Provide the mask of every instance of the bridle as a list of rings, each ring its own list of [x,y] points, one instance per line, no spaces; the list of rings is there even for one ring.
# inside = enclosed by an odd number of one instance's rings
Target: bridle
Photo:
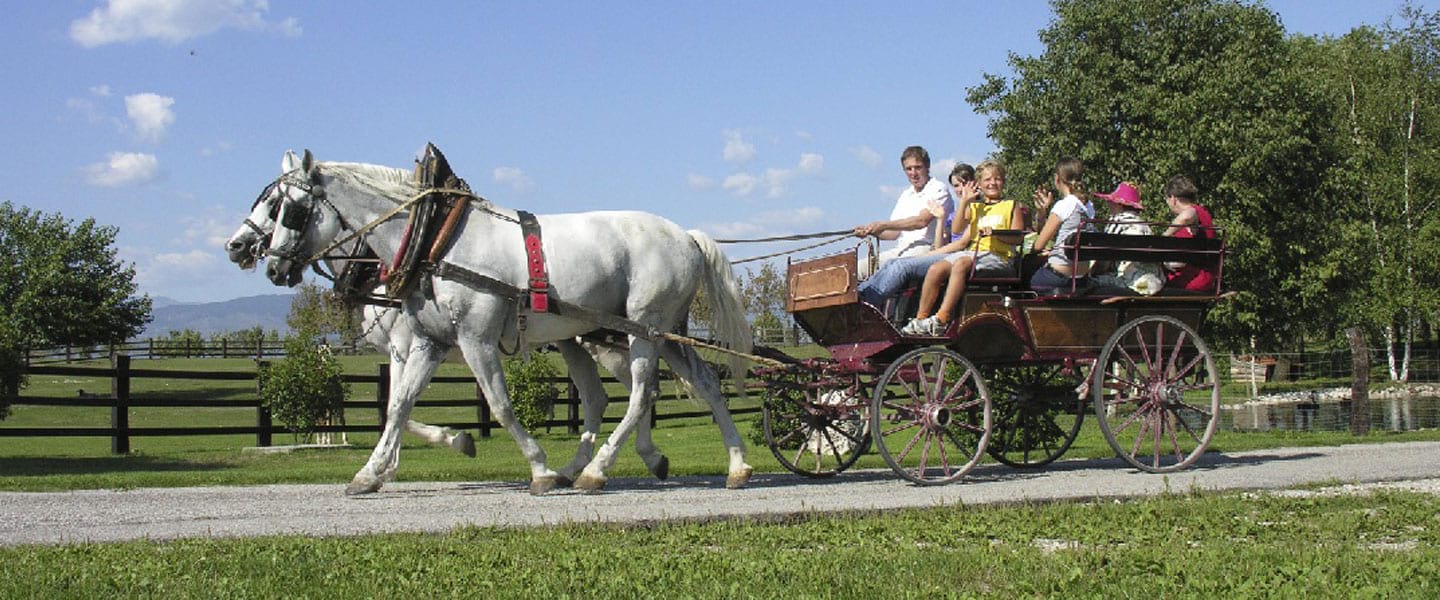
[[[317,212],[317,201],[328,205],[344,229],[350,229],[328,198],[324,188],[301,169],[296,169],[283,174],[262,193],[262,198],[275,191],[271,201],[276,203],[272,213],[272,221],[279,217],[280,221],[275,225],[294,231],[294,235],[281,248],[269,247],[265,254],[282,259],[297,262],[306,258],[299,252],[299,247]],[[341,259],[353,259],[353,256],[317,256],[303,261],[308,265],[322,258]]]

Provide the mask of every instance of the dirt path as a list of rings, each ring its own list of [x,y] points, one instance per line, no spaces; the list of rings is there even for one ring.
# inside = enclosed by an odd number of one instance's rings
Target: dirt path
[[[0,545],[72,542],[270,535],[274,534],[351,535],[381,532],[446,531],[458,526],[527,526],[577,522],[634,522],[991,503],[1146,496],[1171,491],[1290,488],[1307,484],[1371,484],[1379,482],[1433,492],[1440,489],[1440,441],[1310,448],[1289,448],[1206,456],[1196,468],[1167,476],[1141,473],[1121,466],[1118,460],[1063,461],[1040,471],[1021,471],[998,465],[980,466],[963,483],[938,487],[916,487],[883,470],[849,473],[827,480],[812,480],[789,474],[758,474],[744,490],[724,490],[722,477],[682,477],[663,482],[647,479],[614,479],[604,493],[586,494],[565,490],[542,497],[530,497],[521,482],[406,482],[390,484],[379,494],[351,498],[343,495],[343,484],[79,491],[56,493],[0,493]]]

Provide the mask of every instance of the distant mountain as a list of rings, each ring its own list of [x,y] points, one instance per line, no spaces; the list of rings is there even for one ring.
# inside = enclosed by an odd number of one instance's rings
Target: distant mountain
[[[289,331],[286,321],[294,294],[273,294],[238,298],[226,301],[207,303],[181,303],[169,298],[152,297],[152,320],[139,338],[163,337],[171,331],[195,330],[206,337],[261,326],[267,333],[273,329],[284,335]]]

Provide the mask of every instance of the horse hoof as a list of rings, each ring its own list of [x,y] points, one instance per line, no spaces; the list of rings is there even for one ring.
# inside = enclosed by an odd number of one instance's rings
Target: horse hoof
[[[467,432],[462,432],[455,437],[450,444],[452,448],[460,452],[470,458],[476,457],[476,449],[473,437]]]
[[[668,478],[669,461],[667,457],[662,456],[658,462],[650,469],[651,473],[658,479],[663,481]]]
[[[595,476],[583,473],[574,483],[574,488],[587,491],[599,491],[605,487],[607,480],[604,476]]]
[[[726,489],[736,489],[744,487],[748,482],[753,472],[753,468],[747,465],[743,470],[731,474],[727,477],[726,484]]]
[[[355,481],[346,486],[345,493],[348,496],[352,496],[369,494],[377,492],[382,485],[378,482],[363,482]]]
[[[555,478],[555,487],[572,487],[574,483],[573,478],[562,474],[558,474]]]
[[[556,488],[557,480],[553,477],[545,477],[532,480],[529,487],[529,494],[536,496],[544,495]]]

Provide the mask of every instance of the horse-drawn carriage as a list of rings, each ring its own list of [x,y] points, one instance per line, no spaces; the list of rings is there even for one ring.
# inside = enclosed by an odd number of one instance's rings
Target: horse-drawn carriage
[[[356,163],[318,163],[287,152],[278,179],[264,189],[226,249],[242,268],[268,254],[267,274],[276,285],[295,285],[305,267],[318,262],[355,264],[394,256],[381,272],[390,298],[401,304],[389,339],[395,382],[381,440],[346,492],[372,493],[397,472],[400,433],[417,396],[448,349],[459,346],[485,396],[531,465],[531,493],[543,493],[569,480],[582,489],[599,489],[628,433],[637,433],[636,448],[652,472],[663,478],[669,466],[643,427],[657,361],[662,359],[709,403],[726,444],[729,488],[745,485],[752,471],[714,373],[694,352],[698,345],[759,361],[766,386],[763,427],[772,452],[790,470],[810,476],[834,475],[853,465],[873,444],[899,474],[922,485],[955,481],[989,453],[1008,465],[1039,466],[1060,457],[1076,437],[1086,405],[1093,404],[1107,440],[1129,463],[1148,471],[1170,471],[1188,466],[1204,451],[1216,427],[1220,390],[1213,359],[1196,332],[1216,295],[1131,297],[1080,293],[1042,298],[1023,287],[1023,270],[998,279],[971,279],[959,316],[940,337],[918,338],[899,335],[893,320],[906,316],[903,306],[879,308],[859,302],[854,251],[790,265],[788,308],[811,336],[829,349],[832,358],[798,361],[773,352],[752,356],[740,298],[729,263],[710,237],[641,212],[606,212],[540,216],[500,207],[434,176],[414,177],[406,170]],[[513,419],[499,361],[502,352],[546,343],[559,347],[586,407],[586,434],[571,463],[553,471],[534,438]],[[1085,233],[1070,246],[1073,260],[1177,261],[1220,269],[1225,249],[1219,237],[1190,239]],[[598,450],[594,448],[606,398],[596,371],[598,361],[628,384],[632,395],[624,418]],[[702,286],[713,305],[719,347],[671,333]],[[589,338],[593,333],[620,332],[629,344],[612,349]],[[424,202],[436,204],[433,218],[418,219]],[[431,146],[426,160],[444,158]]]
[[[1000,278],[971,278],[957,316],[939,337],[906,337],[895,328],[907,315],[903,296],[878,308],[857,299],[856,250],[789,264],[787,310],[813,339],[828,349],[831,358],[796,361],[787,367],[759,369],[767,381],[763,422],[767,441],[775,457],[792,472],[815,477],[834,476],[852,465],[873,446],[899,475],[922,485],[955,482],[988,455],[1015,467],[1041,467],[1064,454],[1081,430],[1083,415],[1092,408],[1108,443],[1128,463],[1147,472],[1169,472],[1190,466],[1205,450],[1218,424],[1219,383],[1213,358],[1199,334],[1206,310],[1220,295],[1171,291],[1144,297],[1125,289],[1076,289],[1054,296],[1039,296],[1024,285],[1030,270],[1022,267]],[[1074,262],[1096,260],[1173,261],[1205,266],[1221,274],[1225,243],[1220,235],[1190,239],[1083,232],[1066,248]]]

